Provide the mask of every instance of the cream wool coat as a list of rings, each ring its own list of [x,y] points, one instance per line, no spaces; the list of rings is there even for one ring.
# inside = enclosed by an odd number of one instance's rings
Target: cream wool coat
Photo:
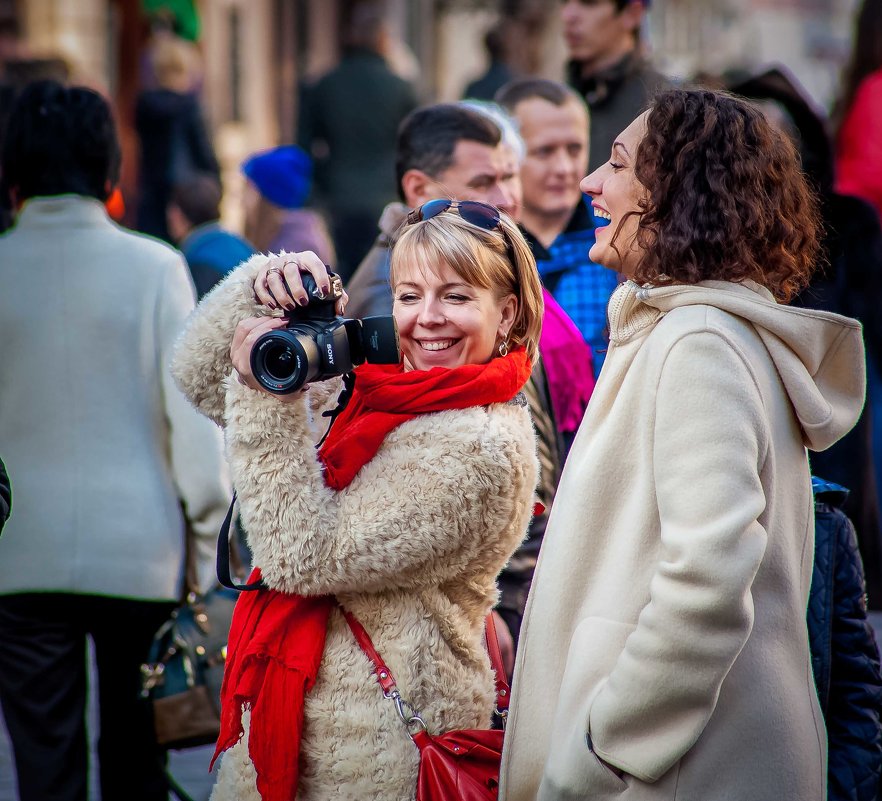
[[[328,425],[318,412],[333,405],[341,385],[337,380],[311,386],[294,404],[245,387],[232,378],[228,350],[236,322],[267,310],[254,305],[251,281],[266,257],[256,255],[203,299],[179,344],[173,370],[182,389],[201,411],[225,426],[228,458],[255,562],[272,588],[309,595],[332,593],[361,621],[395,676],[403,696],[420,711],[431,732],[489,725],[494,702],[493,676],[482,640],[484,619],[497,598],[495,578],[525,534],[538,472],[535,439],[527,408],[509,403],[422,416],[390,432],[376,456],[340,492],[327,488],[313,447]],[[317,683],[307,696],[298,801],[375,799],[409,801],[414,796],[419,756],[390,700],[384,698],[370,665],[338,611],[333,611]],[[248,757],[246,737],[224,755],[213,797],[214,801],[257,799],[254,768]]]
[[[805,616],[813,556],[813,504],[806,448],[827,448],[855,423],[864,399],[864,363],[860,324],[832,314],[780,306],[759,285],[715,282],[646,290],[628,281],[617,290],[610,303],[611,349],[567,462],[549,522],[522,629],[503,761],[501,798],[505,801],[604,801],[821,801],[826,795],[826,738],[810,666]],[[599,758],[625,772],[619,779]]]

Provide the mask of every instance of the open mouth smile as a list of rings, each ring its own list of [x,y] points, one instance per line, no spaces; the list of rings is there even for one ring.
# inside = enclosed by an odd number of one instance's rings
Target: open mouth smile
[[[597,206],[592,206],[593,214],[598,225],[604,226],[609,224],[612,218],[610,213],[603,209]]]
[[[448,349],[457,343],[460,340],[454,339],[447,339],[443,340],[435,340],[431,341],[425,340],[417,340],[422,350],[433,352],[442,351]]]

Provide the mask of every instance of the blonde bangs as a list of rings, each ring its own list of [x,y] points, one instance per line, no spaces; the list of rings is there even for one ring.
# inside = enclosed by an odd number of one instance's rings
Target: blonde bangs
[[[538,357],[538,345],[544,308],[541,284],[533,255],[521,232],[506,215],[502,215],[501,229],[488,231],[468,223],[457,214],[446,212],[423,222],[405,226],[399,233],[392,247],[390,269],[390,282],[393,293],[403,264],[414,265],[422,272],[434,272],[440,264],[448,265],[466,282],[474,286],[493,290],[498,300],[514,294],[518,306],[510,335],[511,344],[524,346],[534,363]],[[511,261],[506,244],[506,236],[511,244]]]
[[[488,231],[484,231],[463,221],[458,215],[444,214],[419,224],[406,227],[399,236],[392,250],[390,272],[390,282],[394,291],[400,264],[415,264],[422,270],[432,270],[440,264],[447,264],[467,283],[486,289],[498,288],[501,296],[514,291],[514,287],[505,287],[511,280],[505,280],[509,271],[500,236]],[[502,253],[496,252],[501,247]]]

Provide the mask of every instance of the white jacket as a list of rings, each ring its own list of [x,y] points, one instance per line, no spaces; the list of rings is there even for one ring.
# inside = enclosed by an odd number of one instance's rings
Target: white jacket
[[[193,411],[172,381],[167,367],[172,345],[194,303],[194,291],[181,255],[169,246],[115,225],[97,200],[72,195],[29,200],[23,207],[15,227],[0,239],[0,452],[6,464],[15,497],[15,511],[0,538],[0,594],[35,591],[71,592],[167,601],[179,597],[184,553],[184,507],[197,535],[202,584],[208,584],[213,574],[214,543],[231,495],[219,429]]]
[[[611,349],[568,459],[552,510],[522,629],[502,770],[502,797],[506,801],[592,799],[691,801],[822,801],[826,785],[826,738],[811,671],[805,619],[813,556],[813,506],[806,446],[823,450],[848,431],[859,415],[864,395],[864,355],[859,323],[836,315],[781,306],[759,285],[710,281],[694,286],[641,289],[629,281],[617,290],[609,305]],[[625,773],[619,779],[598,757]]]

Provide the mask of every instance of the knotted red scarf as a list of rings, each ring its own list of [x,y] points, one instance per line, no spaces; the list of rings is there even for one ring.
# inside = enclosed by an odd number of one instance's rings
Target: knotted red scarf
[[[453,409],[461,409],[511,400],[529,379],[531,362],[523,349],[516,349],[503,358],[495,358],[484,364],[469,364],[451,369],[436,368],[426,371],[416,370],[405,372],[400,365],[377,365],[365,364],[356,369],[356,380],[353,396],[332,427],[319,453],[326,469],[326,484],[338,490],[348,485],[363,466],[373,458],[388,433],[402,423],[423,414]]]
[[[211,765],[222,752],[236,743],[242,735],[242,705],[251,708],[248,752],[257,774],[257,787],[263,801],[295,801],[305,696],[315,683],[324,649],[328,617],[336,601],[332,596],[306,597],[268,590],[242,593],[234,610],[221,695],[221,730]],[[401,366],[363,365],[356,369],[356,380],[352,398],[333,424],[318,454],[326,468],[325,482],[337,491],[347,486],[362,467],[373,458],[389,431],[421,414],[510,401],[528,380],[532,364],[523,348],[484,364],[470,364],[451,369],[437,368],[427,371],[404,371]],[[248,581],[260,580],[260,569],[255,569]]]

